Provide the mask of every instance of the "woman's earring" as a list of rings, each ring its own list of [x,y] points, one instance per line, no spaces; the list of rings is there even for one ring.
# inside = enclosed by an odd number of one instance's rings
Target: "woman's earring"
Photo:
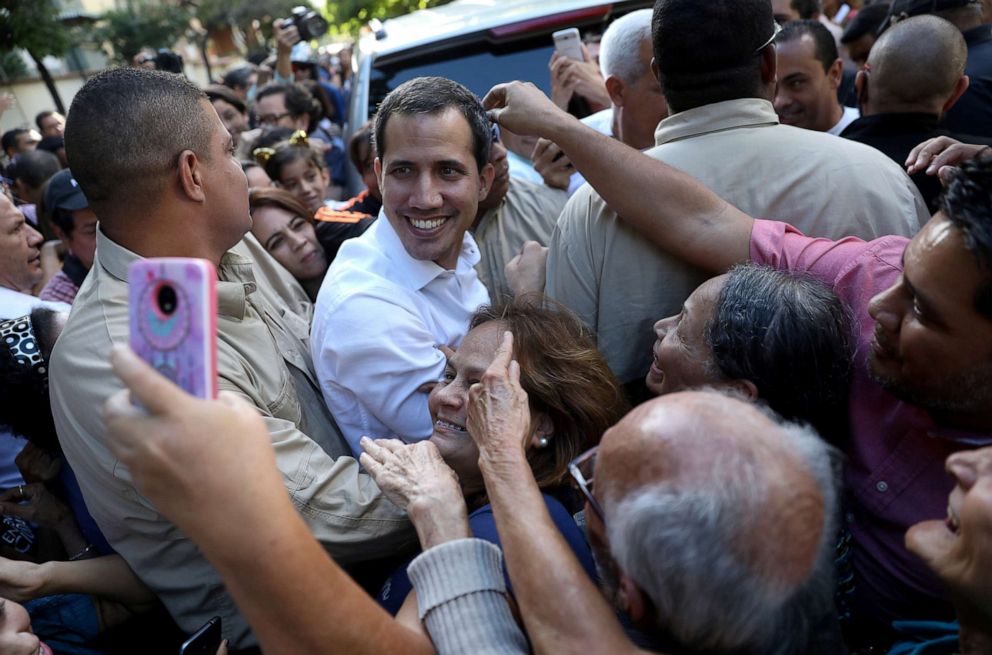
[[[543,448],[541,449],[548,447],[550,441],[548,437],[542,436],[538,441],[538,448]]]

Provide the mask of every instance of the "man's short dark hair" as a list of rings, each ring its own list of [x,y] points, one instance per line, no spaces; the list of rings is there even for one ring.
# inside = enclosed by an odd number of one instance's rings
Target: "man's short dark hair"
[[[718,102],[758,96],[762,87],[760,48],[773,34],[774,24],[770,2],[766,0],[656,0],[652,22],[653,54],[658,67],[660,80],[665,97],[673,113]]]
[[[802,20],[814,19],[821,11],[821,5],[819,0],[791,0],[790,5],[797,13]]]
[[[976,291],[975,304],[978,313],[992,319],[992,157],[984,157],[965,163],[956,171],[940,202],[940,209],[950,222],[962,232],[967,250],[973,255],[979,267],[984,271],[986,278]]]
[[[227,87],[234,89],[243,88],[250,86],[249,82],[252,75],[256,73],[257,67],[253,64],[246,64],[228,70],[222,77],[222,84]]]
[[[799,20],[787,23],[776,37],[775,42],[781,44],[799,40],[806,36],[812,39],[814,46],[814,56],[821,64],[825,72],[829,70],[839,56],[835,40],[830,32],[823,24],[816,20]]]
[[[43,129],[42,122],[47,118],[54,115],[56,113],[52,110],[47,110],[38,113],[35,118],[35,123],[38,129],[41,130]]]
[[[37,149],[20,154],[15,164],[11,166],[8,172],[11,178],[18,180],[32,189],[40,189],[46,181],[61,170],[61,164],[58,158],[50,152]]]
[[[386,149],[385,136],[386,125],[393,114],[408,115],[432,115],[439,114],[450,108],[457,110],[466,120],[470,128],[473,140],[473,153],[480,171],[489,161],[491,142],[491,130],[490,123],[479,99],[463,85],[443,77],[418,77],[405,82],[388,94],[379,107],[374,124],[374,143],[377,156],[382,160]]]
[[[18,138],[23,134],[28,133],[28,130],[24,128],[14,128],[4,133],[0,139],[0,145],[6,153],[10,149],[16,146]]]
[[[273,95],[283,95],[286,111],[295,119],[305,114],[310,116],[309,131],[315,130],[322,114],[322,107],[316,98],[303,86],[299,84],[268,84],[258,91],[256,98],[256,104],[264,98]]]
[[[875,35],[883,24],[891,6],[887,3],[876,3],[862,7],[845,29],[840,40],[843,45],[854,42],[867,34]]]
[[[209,161],[209,144],[216,113],[204,109],[207,100],[203,91],[181,76],[142,68],[119,68],[104,71],[90,79],[76,95],[69,112],[65,132],[66,152],[70,167],[91,206],[100,213],[100,205],[133,203],[132,211],[141,211],[144,204],[155,201],[171,174],[181,151],[191,150],[204,161]]]

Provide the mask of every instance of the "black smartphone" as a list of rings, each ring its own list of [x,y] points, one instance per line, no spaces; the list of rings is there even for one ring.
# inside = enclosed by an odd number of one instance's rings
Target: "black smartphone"
[[[186,641],[182,645],[180,649],[180,655],[215,655],[222,641],[222,623],[220,617],[213,617],[199,629]]]

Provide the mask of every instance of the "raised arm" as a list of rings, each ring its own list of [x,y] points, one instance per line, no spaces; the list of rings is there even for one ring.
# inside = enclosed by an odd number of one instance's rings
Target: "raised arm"
[[[541,136],[559,145],[576,168],[614,211],[636,230],[664,250],[689,263],[711,271],[722,271],[737,263],[748,260],[752,218],[723,200],[690,176],[593,130],[554,105],[538,88],[529,83],[514,82],[495,86],[483,101],[494,120],[517,134]]]
[[[229,591],[257,635],[264,651],[271,654],[325,652],[331,644],[342,653],[433,653],[429,639],[399,625],[373,601],[329,558],[293,508],[276,465],[267,430],[256,410],[232,394],[222,394],[223,403],[202,401],[188,396],[125,349],[114,352],[114,366],[117,373],[148,413],[133,407],[126,391],[109,399],[104,414],[114,453],[129,468],[138,488],[157,508],[198,544],[223,579]]]
[[[519,366],[512,358],[512,336],[507,332],[495,358],[480,382],[471,387],[467,429],[480,447],[480,464],[499,533],[506,563],[522,618],[536,653],[609,653],[620,654],[641,652],[626,637],[612,610],[592,582],[551,520],[523,451],[523,437],[529,430],[529,411],[526,392],[519,386]]]

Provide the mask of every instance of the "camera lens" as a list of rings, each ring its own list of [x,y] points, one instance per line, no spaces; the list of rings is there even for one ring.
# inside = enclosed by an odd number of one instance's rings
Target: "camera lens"
[[[171,315],[175,312],[177,304],[177,295],[175,289],[170,285],[162,285],[157,292],[156,300],[159,308],[162,313],[167,316]]]

